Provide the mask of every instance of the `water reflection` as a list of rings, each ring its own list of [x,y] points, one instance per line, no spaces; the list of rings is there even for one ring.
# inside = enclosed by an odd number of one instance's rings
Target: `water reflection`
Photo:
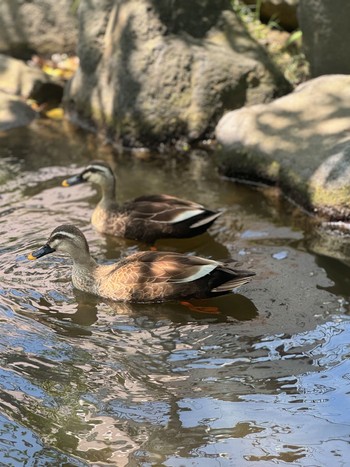
[[[146,246],[100,235],[90,228],[89,219],[98,196],[92,187],[86,185],[66,190],[59,186],[62,179],[92,159],[114,159],[109,150],[84,135],[70,133],[68,138],[63,128],[46,123],[5,135],[0,160],[0,230],[1,234],[0,301],[0,463],[4,465],[113,465],[220,466],[286,463],[297,465],[333,465],[346,458],[349,448],[349,387],[350,321],[344,313],[348,311],[348,266],[312,247],[312,222],[298,210],[271,192],[237,185],[218,178],[208,157],[194,153],[185,161],[144,161],[118,156],[115,163],[119,175],[118,194],[122,201],[143,193],[170,192],[225,211],[209,233],[193,239],[157,242],[157,249],[180,251],[221,259],[230,256],[258,272],[256,278],[233,295],[195,303],[199,306],[216,306],[216,313],[203,313],[177,303],[144,305],[107,302],[74,289],[71,284],[69,258],[47,257],[36,263],[27,263],[26,254],[44,242],[54,227],[67,222],[75,224],[86,233],[93,256],[101,262],[113,261]]]
[[[154,243],[158,251],[171,251],[198,255],[219,260],[222,259],[227,259],[229,256],[229,252],[226,246],[216,240],[215,237],[208,233],[206,233],[197,237],[186,239],[166,239],[158,240]],[[105,239],[105,257],[109,259],[115,258],[115,252],[118,251],[123,250],[130,254],[135,251],[140,250],[146,250],[150,248],[150,244],[136,244],[133,241],[116,237],[106,236]]]
[[[336,259],[345,264],[349,269],[350,263],[350,236],[349,231],[334,231],[331,229],[322,226],[307,235],[307,243],[310,250],[321,256],[325,256]]]

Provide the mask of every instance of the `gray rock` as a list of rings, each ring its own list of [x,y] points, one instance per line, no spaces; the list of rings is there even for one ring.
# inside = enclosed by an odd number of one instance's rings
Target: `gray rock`
[[[37,117],[37,113],[33,110],[18,97],[11,96],[7,94],[0,91],[0,131],[5,131],[14,128],[27,125],[33,121]]]
[[[300,3],[298,12],[300,27],[303,33],[303,44],[306,56],[310,64],[311,75],[315,77],[319,75],[341,73],[350,74],[349,46],[350,36],[349,20],[350,16],[350,2],[339,0],[300,0]]]
[[[29,58],[33,52],[44,55],[49,55],[60,52],[71,53],[75,53],[77,42],[77,22],[76,17],[72,8],[73,4],[72,0],[62,0],[58,1],[46,0],[33,0],[29,1],[17,0],[2,0],[0,3],[0,52],[5,53],[21,58]]]
[[[227,176],[254,181],[260,181],[279,185],[284,192],[305,208],[333,220],[343,220],[350,217],[350,75],[329,75],[314,79],[299,86],[294,92],[271,103],[247,107],[226,114],[220,121],[216,129],[217,142],[221,145],[220,162],[222,172]]]
[[[232,10],[229,1],[210,2],[201,0],[170,2],[159,0],[131,0],[127,2],[96,1],[81,2],[79,7],[80,27],[79,52],[81,66],[67,89],[65,99],[67,111],[71,119],[81,124],[104,130],[110,139],[131,146],[150,145],[173,140],[194,140],[212,135],[216,122],[225,110],[237,108],[243,105],[269,101],[277,94],[282,94],[290,88],[283,77],[274,67],[264,52],[249,35]]]

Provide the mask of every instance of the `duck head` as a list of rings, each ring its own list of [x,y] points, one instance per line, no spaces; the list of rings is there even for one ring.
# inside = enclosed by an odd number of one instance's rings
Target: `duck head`
[[[41,257],[54,252],[61,252],[69,255],[74,259],[87,254],[89,255],[89,248],[84,234],[76,227],[72,225],[62,225],[54,229],[45,245],[36,250],[28,255],[28,260],[35,260]]]
[[[102,186],[114,185],[115,180],[115,176],[111,168],[107,163],[100,161],[95,161],[88,165],[81,173],[66,179],[62,182],[62,186],[67,187],[87,182],[93,183]]]

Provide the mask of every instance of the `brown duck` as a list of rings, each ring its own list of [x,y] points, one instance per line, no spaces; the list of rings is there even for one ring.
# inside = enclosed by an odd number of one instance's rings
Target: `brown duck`
[[[220,262],[195,256],[187,256],[183,254],[168,252],[147,251],[135,253],[114,264],[100,265],[90,256],[88,244],[82,232],[73,225],[63,225],[56,228],[51,234],[46,244],[37,250],[28,255],[28,259],[33,260],[57,251],[70,255],[73,261],[72,276],[73,285],[78,289],[111,300],[134,302],[154,302],[170,300],[195,299],[219,296],[229,293],[234,289],[250,281],[251,276],[255,276],[254,272],[234,269],[229,262]]]
[[[150,243],[162,238],[188,238],[204,233],[223,212],[208,210],[200,204],[165,194],[145,195],[129,201],[122,205],[118,205],[116,199],[116,181],[114,173],[108,164],[99,161],[92,163],[82,172],[63,181],[62,185],[66,187],[86,182],[90,182],[99,185],[102,191],[102,198],[93,212],[91,221],[96,230],[102,233]]]

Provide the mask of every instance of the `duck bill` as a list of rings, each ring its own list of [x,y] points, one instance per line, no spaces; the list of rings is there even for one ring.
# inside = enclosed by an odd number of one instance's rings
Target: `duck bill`
[[[30,260],[35,260],[41,257],[56,251],[47,244],[37,250],[29,254],[27,258]]]
[[[80,175],[76,175],[64,180],[62,183],[63,188],[64,187],[68,187],[80,184],[85,182],[84,177],[83,179],[82,174],[78,174]]]

